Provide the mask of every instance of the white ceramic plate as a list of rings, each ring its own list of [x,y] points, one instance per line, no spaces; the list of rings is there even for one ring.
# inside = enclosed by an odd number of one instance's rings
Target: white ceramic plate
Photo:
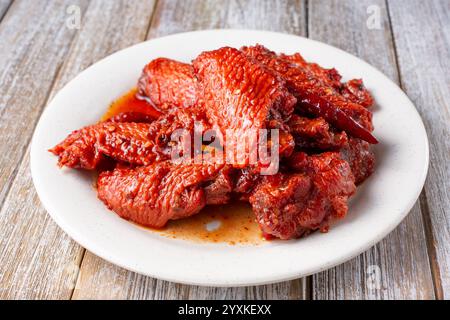
[[[130,270],[161,279],[190,284],[221,286],[255,285],[287,280],[315,273],[344,262],[373,246],[395,228],[407,214],[419,196],[427,173],[429,152],[426,133],[419,115],[408,97],[389,79],[370,65],[345,52],[325,44],[296,36],[269,32],[237,30],[213,30],[178,34],[148,41],[118,52],[102,60],[81,73],[58,93],[43,113],[34,135],[31,150],[31,167],[33,179],[42,203],[59,226],[81,245],[104,259]],[[168,238],[136,226],[114,215],[97,199],[91,177],[76,170],[60,170],[56,165],[57,158],[46,151],[74,130],[97,121],[105,111],[110,102],[134,86],[143,67],[151,59],[162,56],[188,62],[201,52],[225,46],[238,47],[261,43],[274,51],[288,53],[301,52],[307,60],[315,61],[325,67],[336,67],[345,79],[361,77],[374,96],[377,104],[374,109],[375,135],[381,143],[375,147],[377,162],[376,172],[360,187],[351,201],[348,216],[332,227],[329,233],[323,234],[318,232],[300,240],[270,242],[257,246],[232,246],[225,244],[200,243]]]

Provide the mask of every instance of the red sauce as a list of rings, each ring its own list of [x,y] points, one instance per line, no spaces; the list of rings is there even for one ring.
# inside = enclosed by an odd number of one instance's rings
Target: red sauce
[[[106,113],[102,116],[101,121],[107,120],[118,114],[125,112],[137,112],[147,114],[155,118],[159,117],[162,114],[154,108],[146,101],[137,97],[137,90],[138,89],[134,88],[111,104]]]
[[[158,230],[161,234],[172,238],[183,239],[198,242],[227,243],[232,245],[239,244],[249,244],[254,245],[259,244],[265,241],[249,204],[240,202],[236,202],[220,206],[207,206],[198,214],[188,218],[170,221],[164,229]]]
[[[166,237],[188,240],[195,242],[227,243],[232,245],[239,244],[259,244],[265,241],[257,224],[253,213],[248,203],[238,202],[220,206],[207,206],[198,214],[191,217],[178,220],[171,221],[162,229],[150,229]],[[124,112],[137,112],[148,114],[153,117],[157,118],[161,113],[152,107],[147,101],[137,98],[137,89],[135,88],[130,91],[112,103],[101,119],[103,121],[107,120],[114,116]]]

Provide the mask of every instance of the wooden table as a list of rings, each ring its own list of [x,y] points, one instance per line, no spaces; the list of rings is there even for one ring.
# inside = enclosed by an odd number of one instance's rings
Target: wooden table
[[[423,1],[419,0],[356,0],[352,1],[306,0],[273,1],[255,0],[138,0],[134,1],[110,0],[0,0],[0,299],[165,299],[169,298],[228,299],[431,299],[450,298],[450,132],[450,0]],[[335,268],[301,279],[272,285],[240,288],[212,288],[181,285],[149,278],[117,267],[97,257],[74,242],[53,222],[40,203],[33,186],[29,166],[29,145],[35,125],[46,104],[63,85],[88,66],[111,53],[144,40],[185,31],[212,28],[243,28],[271,30],[300,35],[339,47],[371,63],[400,85],[415,104],[426,126],[431,147],[428,179],[418,201],[406,219],[388,237],[360,256]]]

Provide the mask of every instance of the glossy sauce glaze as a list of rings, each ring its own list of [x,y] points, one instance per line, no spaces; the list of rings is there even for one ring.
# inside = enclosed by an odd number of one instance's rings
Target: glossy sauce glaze
[[[101,121],[105,121],[117,115],[122,113],[133,112],[142,113],[150,116],[155,118],[160,117],[161,113],[155,109],[146,101],[137,97],[137,88],[134,88],[113,102],[112,102],[106,113],[102,116]]]
[[[249,204],[241,202],[233,202],[229,204],[218,206],[207,206],[198,214],[191,217],[178,220],[171,220],[164,229],[158,231],[164,235],[173,238],[189,240],[196,242],[200,242],[227,243],[233,245],[237,244],[254,245],[261,243],[265,241],[261,235],[261,232],[255,220],[255,216]]]
[[[217,206],[207,206],[198,214],[191,217],[178,220],[172,220],[162,229],[150,229],[166,237],[187,240],[195,242],[227,243],[233,245],[239,244],[252,245],[257,245],[265,241],[257,224],[254,215],[249,204],[241,202],[233,202],[229,204]],[[135,112],[147,114],[152,117],[157,118],[161,113],[153,108],[148,102],[137,97],[137,89],[134,88],[111,104],[106,113],[102,116],[101,121],[107,120],[119,114],[129,112]]]

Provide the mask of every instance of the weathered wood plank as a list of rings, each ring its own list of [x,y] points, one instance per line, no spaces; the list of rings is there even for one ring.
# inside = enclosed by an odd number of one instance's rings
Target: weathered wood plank
[[[20,0],[14,2],[0,25],[0,58],[2,62],[0,66],[0,120],[2,124],[0,128],[0,153],[4,156],[0,157],[0,205],[9,190],[10,184],[30,139],[33,128],[31,124],[35,122],[45,102],[54,78],[69,48],[70,43],[76,31],[65,27],[67,5],[62,1],[48,1],[32,2]],[[83,11],[87,4],[87,0],[78,0],[71,3],[79,6]]]
[[[273,285],[242,288],[212,288],[181,285],[153,279],[130,272],[114,266],[87,251],[82,264],[80,275],[73,297],[79,299],[105,298],[120,299],[218,299],[222,298],[231,299],[300,299],[308,297],[307,282],[302,279]],[[303,1],[224,1],[214,0],[210,1],[196,0],[159,1],[156,10],[149,32],[149,38],[180,32],[200,29],[219,28],[245,28],[273,30],[304,35],[305,31],[305,7]]]
[[[29,170],[28,149],[23,160],[20,164],[16,178],[13,182],[0,213],[0,227],[2,236],[0,240],[0,254],[2,261],[0,268],[0,298],[24,298],[39,299],[44,298],[67,299],[71,297],[77,277],[84,249],[75,243],[56,226],[40,204],[33,186]],[[39,103],[30,103],[36,91],[45,90],[45,80],[49,77],[49,88],[54,81],[50,97],[67,81],[93,62],[119,49],[140,41],[144,39],[154,4],[154,0],[138,1],[132,5],[127,1],[92,0],[88,6],[84,3],[80,3],[82,10],[82,27],[68,52],[70,41],[58,48],[61,52],[53,53],[53,49],[47,49],[47,55],[30,45],[29,51],[35,54],[36,63],[28,55],[26,48],[19,52],[22,56],[17,63],[10,55],[6,61],[10,71],[9,75],[17,77],[6,81],[5,70],[1,79],[8,86],[5,94],[10,97],[0,120],[2,125],[10,127],[17,122],[31,130],[30,123],[34,123],[45,100],[46,93]],[[9,33],[16,26],[18,34],[27,32],[21,29],[24,21],[29,21],[28,32],[35,36],[32,42],[27,36],[25,44],[31,41],[35,46],[54,45],[58,43],[51,38],[64,32],[65,7],[77,3],[72,0],[65,3],[53,1],[47,2],[45,11],[37,6],[32,8],[44,21],[33,18],[27,20],[24,15],[29,16],[32,12],[25,7],[36,2],[22,1],[26,4],[13,4],[12,10],[16,11],[8,22]],[[53,68],[52,64],[62,63],[63,58],[67,58],[56,80],[50,79]],[[17,64],[23,60],[34,67],[38,62],[43,64],[44,58],[48,59],[40,73],[27,65],[19,66],[25,70],[19,69]],[[24,109],[21,115],[28,114],[22,119],[7,115],[20,107]],[[23,44],[17,44],[13,48],[16,52]],[[19,162],[21,155],[11,154]],[[26,137],[16,139],[27,143]],[[8,160],[7,164],[15,163],[13,158]],[[5,27],[0,26],[0,37]],[[23,93],[27,96],[22,104]],[[54,16],[60,17],[52,23]],[[43,40],[38,33],[44,33]],[[27,69],[31,76],[26,76]]]
[[[183,285],[154,279],[131,272],[116,266],[97,257],[88,251],[83,260],[77,284],[72,299],[191,299],[298,299],[304,297],[305,287],[304,289],[305,282],[298,280],[272,285],[251,287],[233,288],[214,288]]]
[[[0,151],[3,155],[0,159],[0,205],[9,192],[10,199],[16,203],[15,211],[1,210],[0,215],[1,240],[0,253],[3,262],[0,268],[0,298],[13,297],[19,298],[44,295],[48,289],[47,282],[28,285],[32,278],[25,275],[35,274],[32,270],[39,270],[40,277],[36,275],[36,280],[45,276],[52,281],[60,283],[60,293],[67,296],[70,290],[66,290],[61,274],[51,273],[50,265],[37,258],[47,246],[51,248],[59,247],[60,252],[48,252],[48,260],[60,254],[69,257],[74,261],[79,259],[77,250],[62,237],[52,237],[42,238],[42,229],[32,229],[33,221],[46,227],[47,221],[36,215],[37,209],[25,201],[16,201],[20,198],[30,197],[36,203],[38,202],[31,184],[9,190],[19,164],[28,145],[33,128],[31,124],[35,122],[46,100],[54,79],[76,32],[64,27],[66,16],[66,6],[62,1],[34,2],[17,0],[13,3],[0,25],[0,58],[2,62],[0,69]],[[79,6],[81,11],[87,7],[87,1],[72,1],[72,4]],[[31,249],[28,243],[29,239],[34,239]],[[54,235],[56,229],[49,228]]]
[[[427,252],[426,242],[422,220],[420,207],[417,203],[403,223],[385,239],[368,251],[356,258],[344,264],[313,276],[312,289],[314,299],[412,299],[419,298],[428,299],[434,297],[433,286]],[[309,37],[341,48],[360,57],[378,68],[394,81],[398,82],[398,77],[393,43],[385,1],[380,0],[350,1],[327,1],[321,0],[309,2]],[[378,9],[381,26],[378,30],[376,21],[372,20],[368,21],[370,29],[366,24],[369,17],[375,18]],[[376,282],[379,273],[381,277],[379,288]]]
[[[430,144],[430,168],[424,191],[421,197],[422,208],[429,236],[428,242],[432,269],[434,277],[437,298],[450,299],[450,166],[449,162],[450,148],[450,76],[449,72],[450,68],[450,4],[449,0],[415,1],[392,1],[388,4],[394,33],[399,65],[402,86],[414,103],[419,111],[425,124]]]

